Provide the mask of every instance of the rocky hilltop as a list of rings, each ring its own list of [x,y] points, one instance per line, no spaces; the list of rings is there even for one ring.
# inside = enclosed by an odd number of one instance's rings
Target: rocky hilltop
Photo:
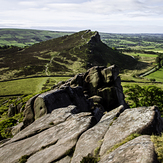
[[[71,35],[66,35],[58,38],[45,41],[35,44],[31,46],[22,48],[16,47],[11,47],[8,49],[0,49],[0,80],[17,78],[21,78],[35,76],[50,76],[54,75],[65,76],[73,76],[78,73],[85,72],[89,68],[95,65],[103,65],[105,66],[115,64],[124,69],[131,69],[135,67],[137,63],[135,59],[130,56],[124,55],[113,49],[109,47],[101,41],[99,33],[97,31],[93,32],[90,30],[86,30],[84,31],[78,32]]]
[[[97,163],[95,162],[103,163],[107,162],[114,163],[118,162],[129,163],[141,162],[142,163],[157,163],[157,157],[154,146],[149,135],[156,134],[160,134],[163,129],[163,122],[157,106],[134,108],[129,108],[125,101],[118,68],[118,67],[114,65],[110,67],[103,67],[97,66],[90,69],[85,73],[77,75],[65,82],[61,82],[54,86],[51,91],[32,97],[26,104],[24,112],[24,122],[14,127],[12,131],[15,136],[9,140],[3,141],[0,147],[0,163],[14,163],[18,162],[37,163]]]

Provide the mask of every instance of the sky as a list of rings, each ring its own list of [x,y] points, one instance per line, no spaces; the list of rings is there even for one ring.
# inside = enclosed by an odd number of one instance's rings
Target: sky
[[[88,29],[95,31],[110,33],[163,33],[163,0],[0,0],[0,28],[11,28],[34,29],[46,30],[59,31],[73,31],[75,32]]]

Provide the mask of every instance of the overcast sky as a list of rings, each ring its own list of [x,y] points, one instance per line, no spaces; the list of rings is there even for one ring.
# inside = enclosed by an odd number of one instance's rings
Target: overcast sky
[[[100,32],[115,33],[163,33],[163,0],[0,0],[0,28],[11,28],[40,29],[58,31],[79,31],[87,29],[96,30]]]

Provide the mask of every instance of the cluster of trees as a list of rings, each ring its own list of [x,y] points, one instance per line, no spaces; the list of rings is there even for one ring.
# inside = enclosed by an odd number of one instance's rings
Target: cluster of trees
[[[14,45],[8,46],[10,45],[3,45],[5,46],[0,46],[0,49],[7,49],[16,47],[18,46],[12,46]]]
[[[163,54],[158,54],[158,56],[156,58],[156,63],[157,63],[159,68],[161,68],[163,65]]]
[[[0,49],[7,49],[11,47],[8,45],[3,45],[5,46],[0,46]]]
[[[142,86],[142,87],[136,84],[134,85],[127,85],[123,87],[127,88],[124,92],[124,93],[126,96],[126,100],[129,104],[131,108],[133,108],[143,106],[154,106],[154,105],[158,106],[162,114],[163,112],[163,90],[160,88],[153,85],[147,86]]]

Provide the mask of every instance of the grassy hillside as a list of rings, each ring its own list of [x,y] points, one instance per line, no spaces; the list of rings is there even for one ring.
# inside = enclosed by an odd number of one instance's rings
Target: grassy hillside
[[[60,37],[66,35],[72,34],[72,32],[60,32],[52,31],[38,30],[20,29],[0,29],[0,46],[10,45],[22,47],[32,45],[36,43],[44,41],[55,38]]]
[[[101,65],[105,66],[115,64],[122,68],[130,69],[134,68],[137,63],[136,60],[129,56],[122,54],[117,51],[110,48],[101,41],[98,32],[94,32],[87,30],[69,35],[63,36],[58,38],[49,40],[35,44],[29,47],[21,48],[16,47],[12,47],[8,49],[0,49],[0,79],[3,80],[16,78],[20,77],[39,76],[49,76],[54,75],[67,76],[71,76],[81,72],[85,72],[87,68],[93,65]]]

